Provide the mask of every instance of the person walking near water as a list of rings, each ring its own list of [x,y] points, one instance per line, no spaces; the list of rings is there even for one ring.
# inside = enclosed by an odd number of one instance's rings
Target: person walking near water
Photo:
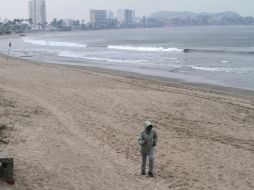
[[[155,130],[154,131],[153,126],[150,121],[145,121],[144,126],[145,126],[144,130],[140,133],[138,140],[139,145],[140,143],[141,149],[142,162],[141,167],[141,175],[145,175],[146,173],[146,164],[147,156],[149,159],[149,170],[148,175],[151,177],[155,176],[154,175],[153,171],[154,163],[154,150],[157,143],[157,134]]]
[[[10,51],[12,46],[12,42],[10,40],[9,45],[7,59],[8,62]]]

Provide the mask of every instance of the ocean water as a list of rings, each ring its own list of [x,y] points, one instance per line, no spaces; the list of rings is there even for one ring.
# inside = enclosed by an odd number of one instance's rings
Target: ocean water
[[[52,33],[30,34],[26,36],[0,40],[0,50],[3,54],[8,52],[8,46],[10,39],[12,42],[11,55],[24,58],[50,62],[53,64],[63,64],[98,67],[102,68],[133,72],[148,75],[180,79],[190,82],[205,83],[254,90],[254,26],[207,26],[205,27],[174,27],[170,28],[136,29],[101,30],[91,31],[69,32]]]

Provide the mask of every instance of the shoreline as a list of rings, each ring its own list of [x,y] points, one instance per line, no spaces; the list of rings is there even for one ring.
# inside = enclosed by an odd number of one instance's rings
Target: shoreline
[[[232,74],[230,70],[228,75],[226,74],[228,71],[218,72],[213,72],[209,70],[210,66],[203,66],[210,71],[195,69],[191,68],[194,66],[187,64],[186,68],[180,65],[180,69],[167,69],[167,67],[155,67],[155,70],[152,70],[153,67],[140,65],[140,67],[135,65],[131,66],[123,64],[114,64],[105,62],[105,67],[103,62],[98,61],[97,65],[95,60],[95,67],[92,61],[88,60],[84,60],[82,61],[70,58],[66,58],[66,63],[71,65],[66,67],[72,67],[81,68],[81,67],[94,69],[98,68],[99,71],[106,70],[111,70],[114,72],[124,73],[123,72],[129,73],[129,75],[138,75],[148,77],[146,76],[151,75],[151,78],[155,78],[164,81],[168,80],[179,81],[183,83],[200,86],[204,86],[209,85],[216,89],[227,88],[227,90],[234,91],[238,89],[249,91],[254,91],[253,85],[250,82],[252,75],[251,76],[252,69],[246,71],[247,75],[234,75],[235,70],[232,66]],[[65,59],[64,57],[57,57],[57,54],[50,58],[52,60],[48,60],[47,56],[44,56],[42,56],[41,60],[36,60],[36,53],[33,58],[33,53],[20,53],[25,56],[23,58],[26,57],[32,60],[40,62],[51,63],[66,66],[63,64]],[[88,66],[70,66],[74,63],[79,65],[79,61],[80,61],[80,65],[88,63]],[[231,66],[229,64],[228,69],[225,65],[225,70],[227,69],[231,70]],[[223,64],[222,66],[215,67],[216,69],[223,68]],[[17,56],[18,58],[22,58],[22,57]],[[46,59],[43,61],[43,57]],[[224,73],[226,77],[223,77]],[[218,75],[218,78],[214,77]],[[192,64],[195,66],[196,63]],[[187,46],[184,48],[188,48]],[[250,63],[251,61],[247,62]],[[128,70],[130,71],[123,71]],[[130,73],[135,72],[137,73]]]
[[[233,95],[253,96],[254,98],[254,90],[234,87],[219,85],[207,83],[189,82],[182,79],[172,78],[168,77],[164,77],[149,75],[126,71],[103,68],[98,67],[73,65],[63,64],[56,63],[48,61],[41,61],[23,58],[21,57],[9,56],[9,58],[16,60],[26,61],[33,64],[45,65],[48,66],[59,67],[75,69],[82,70],[86,70],[94,72],[100,72],[98,73],[108,74],[130,78],[149,80],[167,85],[173,85],[186,88],[190,87],[191,88],[195,88],[198,90],[208,91],[212,91],[216,93],[220,93],[224,94]],[[0,56],[7,57],[7,55],[0,52]]]

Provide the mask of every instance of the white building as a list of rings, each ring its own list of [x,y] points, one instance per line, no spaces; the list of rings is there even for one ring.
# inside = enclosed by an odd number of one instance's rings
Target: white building
[[[126,9],[121,9],[117,11],[117,21],[120,26],[133,26],[134,24],[135,12],[134,10]]]
[[[33,26],[37,27],[38,28],[45,26],[47,22],[46,15],[46,5],[45,0],[30,0],[28,3],[28,7],[29,19],[33,20],[32,21]]]
[[[66,27],[73,27],[76,23],[76,21],[72,19],[64,19],[63,21],[63,25]]]
[[[114,19],[114,12],[112,11],[108,11],[108,19],[110,20]]]

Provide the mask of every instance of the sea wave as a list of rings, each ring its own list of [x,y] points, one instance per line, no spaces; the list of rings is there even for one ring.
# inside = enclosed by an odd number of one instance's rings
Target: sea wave
[[[29,43],[35,45],[44,46],[61,47],[69,47],[84,48],[88,46],[84,44],[75,43],[67,42],[48,41],[46,40],[37,40],[30,38],[23,38],[23,41],[27,43]]]
[[[170,71],[173,72],[182,72],[187,73],[196,70],[212,72],[220,72],[233,73],[244,74],[254,72],[254,69],[252,68],[236,68],[216,67],[211,67],[184,65],[172,64],[167,65],[170,67],[171,67],[175,68]],[[58,52],[58,56],[63,57],[65,57],[77,59],[81,59],[90,60],[107,62],[122,63],[145,64],[156,64],[151,62],[150,62],[147,60],[135,60],[117,59],[113,58],[97,57],[96,55],[90,54],[86,54],[83,52],[77,52],[66,50],[68,51],[63,51],[59,53]]]
[[[231,73],[242,74],[253,73],[254,71],[254,69],[252,68],[236,68],[218,67],[210,67],[198,66],[194,66],[180,65],[170,64],[169,66],[173,68],[171,71],[172,72],[178,72],[183,73],[181,72],[188,73],[192,71],[198,70],[202,71],[215,72],[220,72]]]
[[[94,57],[87,55],[86,55],[82,53],[78,53],[70,51],[62,51],[62,52],[58,54],[58,56],[63,57],[75,58],[80,59],[92,60],[103,61],[109,62],[122,63],[134,63],[138,64],[139,63],[144,63],[148,61],[144,60],[126,60],[118,59],[106,58],[98,57]]]
[[[196,52],[199,53],[218,53],[222,54],[224,53],[237,54],[250,55],[254,55],[254,51],[248,51],[250,50],[243,51],[239,51],[235,50],[237,51],[229,50],[222,50],[206,49],[183,49],[183,52],[186,53]]]
[[[145,51],[150,52],[183,52],[183,50],[181,49],[172,47],[172,48],[156,47],[142,47],[128,46],[114,45],[110,45],[106,47],[109,49],[125,50],[134,51],[142,51],[147,52]]]
[[[196,70],[206,71],[215,72],[223,72],[230,73],[245,74],[249,73],[254,71],[253,68],[233,68],[217,67],[206,67],[196,66],[192,66],[189,68]]]

